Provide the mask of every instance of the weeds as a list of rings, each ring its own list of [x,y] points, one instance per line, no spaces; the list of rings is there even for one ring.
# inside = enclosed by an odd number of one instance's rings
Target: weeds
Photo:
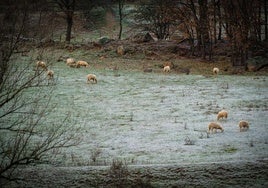
[[[185,141],[185,145],[194,145],[195,143],[195,141],[191,139],[187,136],[184,141]]]
[[[209,133],[207,132],[204,133],[207,135],[204,135],[201,131],[199,138],[201,139],[205,138],[209,138]]]
[[[253,140],[250,140],[249,146],[252,147],[254,147]]]
[[[145,176],[141,177],[141,173],[139,171],[139,173],[136,180],[134,181],[136,181],[134,185],[132,187],[147,188],[153,188],[153,187],[150,180],[151,174],[149,174]]]
[[[226,146],[223,150],[225,151],[223,152],[230,153],[235,153],[238,149],[232,146]]]
[[[122,188],[120,187],[126,187],[129,173],[127,164],[126,163],[121,161],[122,160],[113,160],[112,164],[108,172],[108,176],[110,179],[110,180],[114,187]]]
[[[185,121],[184,126],[184,130],[185,130],[189,129],[187,127],[187,123]]]
[[[132,123],[133,119],[133,115],[134,116],[133,112],[131,112],[130,116],[130,120]]]
[[[93,149],[93,150],[91,154],[91,157],[90,157],[93,163],[96,163],[97,159],[101,153],[101,149],[97,148]]]

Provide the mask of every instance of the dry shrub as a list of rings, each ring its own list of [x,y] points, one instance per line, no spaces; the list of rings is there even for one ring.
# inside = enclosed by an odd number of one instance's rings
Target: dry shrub
[[[112,164],[108,172],[108,176],[111,182],[114,187],[122,187],[122,188],[127,186],[127,182],[129,174],[128,168],[126,163],[125,163],[120,160],[113,160]]]
[[[185,141],[185,145],[194,145],[195,143],[195,141],[191,139],[187,136],[184,141]]]

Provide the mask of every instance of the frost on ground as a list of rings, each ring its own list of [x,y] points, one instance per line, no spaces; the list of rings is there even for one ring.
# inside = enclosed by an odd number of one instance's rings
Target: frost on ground
[[[82,125],[83,142],[78,146],[63,152],[64,160],[57,158],[58,165],[105,165],[110,164],[112,160],[120,158],[131,164],[153,164],[186,163],[215,162],[239,160],[249,160],[267,157],[268,141],[267,125],[268,119],[267,113],[268,109],[268,83],[265,77],[224,76],[212,77],[207,77],[195,75],[181,75],[147,74],[136,72],[120,72],[120,76],[115,76],[113,71],[97,72],[99,84],[87,84],[83,74],[79,71],[72,76],[59,79],[59,85],[55,93],[56,98],[63,102],[58,104],[59,114],[68,111],[77,119],[77,124]],[[227,120],[219,120],[225,132],[207,135],[207,125],[212,121],[216,121],[217,114],[222,108],[230,112]],[[250,122],[250,129],[246,132],[239,132],[238,122],[243,119]],[[187,139],[192,141],[192,145],[187,143]]]
[[[126,71],[115,72],[111,70],[98,70],[65,68],[67,71],[62,71],[64,65],[60,65],[54,69],[56,75],[58,67],[58,84],[54,92],[55,97],[53,103],[57,104],[57,114],[53,114],[51,118],[56,118],[64,114],[70,113],[77,123],[72,126],[82,126],[81,133],[82,141],[79,146],[63,150],[55,157],[52,152],[47,158],[48,164],[61,167],[57,170],[62,173],[60,169],[68,167],[76,172],[74,176],[83,176],[86,166],[92,166],[96,169],[102,170],[111,164],[114,159],[123,161],[129,166],[149,166],[157,168],[162,165],[176,171],[176,164],[191,164],[194,172],[196,164],[203,169],[202,164],[211,164],[230,163],[235,166],[233,162],[249,161],[254,162],[262,160],[266,161],[264,166],[267,170],[268,146],[267,117],[268,107],[268,87],[267,76],[233,76],[221,75],[217,76],[187,75],[174,75],[176,74],[130,72]],[[224,133],[207,134],[207,127],[210,121],[216,121],[217,113],[224,108],[230,113],[227,119],[218,121],[224,128]],[[249,121],[250,125],[249,131],[239,132],[238,122],[243,119]],[[97,75],[98,84],[86,84],[86,76],[89,72]],[[25,172],[32,173],[35,168],[25,168]],[[221,172],[218,165],[214,170]],[[240,169],[247,169],[244,163]],[[67,170],[66,175],[72,172]],[[268,177],[266,173],[264,180]],[[208,177],[213,176],[208,173]],[[64,178],[60,181],[68,180]]]

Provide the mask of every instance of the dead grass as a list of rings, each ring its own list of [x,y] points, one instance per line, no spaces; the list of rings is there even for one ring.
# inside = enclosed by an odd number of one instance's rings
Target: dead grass
[[[141,50],[139,46],[134,48],[139,49],[132,53],[127,53],[122,56],[117,55],[116,50],[117,46],[114,44],[107,47],[100,49],[96,49],[94,48],[89,50],[83,47],[79,47],[71,52],[66,49],[55,49],[55,61],[61,57],[72,57],[78,60],[83,60],[89,63],[91,68],[98,69],[124,70],[133,71],[140,71],[144,72],[149,69],[153,71],[150,72],[159,73],[163,73],[163,62],[169,61],[174,64],[174,68],[172,69],[170,74],[189,74],[210,76],[214,76],[211,70],[215,67],[218,67],[220,71],[218,76],[223,75],[231,75],[235,74],[244,75],[268,75],[266,69],[256,72],[249,72],[245,71],[243,67],[233,67],[228,57],[216,57],[217,60],[213,61],[205,61],[200,59],[188,57],[183,57],[176,54],[169,53],[165,54],[161,52],[155,52],[149,55],[146,49]]]

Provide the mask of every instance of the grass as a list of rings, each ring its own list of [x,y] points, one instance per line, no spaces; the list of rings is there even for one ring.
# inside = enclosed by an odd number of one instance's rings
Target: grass
[[[224,147],[223,150],[224,153],[230,153],[228,154],[234,153],[238,151],[238,149],[233,146],[228,145]]]
[[[257,119],[254,123],[262,127],[265,117],[261,115],[268,105],[265,101],[260,105],[259,101],[265,100],[265,92],[268,86],[265,84],[266,76],[256,80],[257,75],[252,77],[224,75],[231,72],[223,72],[217,78],[211,74],[212,66],[228,66],[221,62],[210,63],[191,59],[173,58],[174,64],[179,67],[188,67],[191,71],[190,76],[173,71],[169,74],[163,74],[161,66],[163,62],[161,59],[153,60],[140,57],[136,59],[136,55],[127,54],[122,57],[116,56],[114,51],[77,49],[70,53],[66,49],[48,50],[43,55],[45,59],[49,59],[57,80],[57,84],[54,89],[54,97],[52,103],[57,104],[57,112],[50,117],[54,120],[63,114],[70,113],[76,122],[73,126],[82,125],[83,139],[81,146],[73,149],[72,153],[79,158],[79,165],[88,164],[111,164],[113,158],[120,156],[124,159],[131,158],[135,164],[150,162],[155,163],[181,161],[191,162],[191,160],[203,162],[210,159],[217,160],[213,155],[220,153],[230,154],[240,151],[240,146],[235,145],[227,146],[231,143],[240,143],[235,141],[244,138],[228,135],[239,130],[228,125],[236,125],[239,118],[246,117],[251,121]],[[195,130],[206,130],[209,122],[215,120],[217,111],[223,108],[230,109],[231,113],[230,119],[224,122],[224,126],[228,129],[222,134],[209,135]],[[78,69],[67,67],[64,61],[56,61],[60,56],[69,57],[88,61],[91,67]],[[98,84],[86,84],[86,76],[89,72],[98,76]],[[213,150],[212,156],[203,157],[199,154],[201,150]],[[67,161],[59,164],[70,165],[71,155],[66,155],[67,159],[54,158],[56,160]],[[250,114],[243,110],[249,108],[248,104],[254,104],[258,100],[258,106],[253,106]],[[143,73],[144,67],[153,67],[153,73]],[[24,62],[35,59],[35,57],[22,57]],[[105,59],[98,58],[106,54]],[[178,151],[183,151],[182,155],[178,155]],[[264,131],[263,127],[257,131]],[[251,133],[255,136],[258,132]],[[209,136],[211,139],[203,139]],[[78,164],[77,159],[73,160]],[[118,70],[113,69],[118,66]],[[216,144],[220,142],[220,147]]]

